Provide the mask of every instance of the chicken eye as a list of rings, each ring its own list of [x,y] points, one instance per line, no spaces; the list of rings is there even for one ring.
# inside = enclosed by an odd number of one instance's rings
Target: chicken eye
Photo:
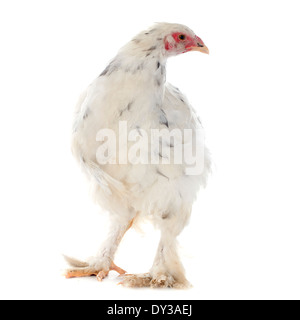
[[[185,38],[185,35],[182,34],[177,37],[181,40],[185,40],[186,36]]]

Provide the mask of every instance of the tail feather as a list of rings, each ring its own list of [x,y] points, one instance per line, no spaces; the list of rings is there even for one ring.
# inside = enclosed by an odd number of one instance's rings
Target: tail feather
[[[64,255],[63,256],[66,261],[71,267],[80,268],[88,267],[89,265],[88,263],[81,261],[72,257],[71,257]]]

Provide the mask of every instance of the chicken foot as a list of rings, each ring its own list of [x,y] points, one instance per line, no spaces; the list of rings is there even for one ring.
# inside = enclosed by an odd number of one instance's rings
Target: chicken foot
[[[140,274],[125,274],[120,276],[124,279],[118,284],[128,287],[140,287],[163,288],[176,288],[181,289],[190,287],[189,283],[185,277],[185,273],[178,254],[176,237],[181,232],[181,224],[179,219],[179,228],[169,229],[164,219],[160,225],[162,233],[156,256],[152,267],[148,273]],[[173,226],[176,226],[175,222]]]
[[[100,270],[101,269],[91,266],[90,266],[86,263],[72,259],[74,258],[65,257],[65,258],[68,262],[70,264],[74,266],[74,268],[66,270],[65,276],[68,280],[70,278],[81,277],[96,276],[97,280],[101,281],[108,276],[110,270],[111,271],[115,271],[122,275],[126,273],[126,271],[121,268],[117,266],[112,261],[108,270],[104,269]]]
[[[113,223],[107,239],[103,244],[101,250],[100,248],[99,253],[88,262],[83,262],[73,258],[64,255],[65,259],[72,268],[66,270],[65,275],[66,278],[83,277],[96,276],[97,280],[101,281],[108,276],[110,271],[115,271],[122,275],[126,273],[126,271],[118,266],[113,262],[114,256],[119,245],[123,237],[127,230],[131,227],[133,223],[133,219],[129,220],[131,221],[120,224]]]

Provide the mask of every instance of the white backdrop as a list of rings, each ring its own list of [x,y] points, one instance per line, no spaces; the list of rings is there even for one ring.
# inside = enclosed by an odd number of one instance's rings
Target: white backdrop
[[[0,213],[0,298],[53,299],[300,299],[300,266],[299,247],[300,208],[299,201],[300,161],[299,140],[300,78],[299,1],[236,1],[232,0],[182,1],[175,0],[155,1],[95,1],[87,0],[17,1],[11,0],[0,3],[1,57],[0,63],[1,99],[0,132],[1,136],[0,183],[1,190]],[[208,56],[194,52],[173,58],[168,62],[167,79],[184,92],[198,112],[206,129],[207,143],[213,155],[214,171],[206,190],[201,192],[190,223],[179,238],[188,278],[195,287],[186,291],[126,289],[116,285],[115,273],[102,283],[98,283],[94,278],[65,280],[61,275],[65,266],[61,252],[84,258],[94,254],[105,235],[107,227],[107,216],[99,213],[89,197],[87,185],[70,153],[70,137],[73,108],[80,93],[103,69],[119,48],[136,34],[156,21],[176,22],[188,25],[203,39],[212,54]],[[151,265],[159,235],[151,226],[146,225],[144,236],[132,230],[126,235],[116,258],[116,263],[129,272],[147,272]]]

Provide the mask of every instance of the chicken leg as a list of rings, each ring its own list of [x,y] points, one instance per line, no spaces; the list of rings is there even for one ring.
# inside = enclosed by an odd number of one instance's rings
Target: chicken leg
[[[160,224],[161,230],[161,238],[153,265],[149,273],[141,274],[123,274],[123,281],[119,283],[128,287],[141,287],[164,288],[177,288],[181,289],[191,287],[185,276],[185,272],[177,251],[177,245],[176,236],[181,232],[180,222],[176,221],[176,217],[167,219],[170,221],[161,220]],[[176,222],[178,223],[178,229],[175,227],[172,229],[167,226],[169,222],[172,226],[172,221],[174,227]]]
[[[110,271],[115,271],[122,275],[127,272],[114,264],[113,259],[119,244],[127,230],[131,227],[133,223],[133,219],[130,221],[122,224],[117,225],[113,223],[108,237],[97,255],[88,262],[83,262],[73,258],[66,256],[64,256],[68,263],[72,268],[66,270],[65,275],[66,278],[83,277],[92,276],[96,276],[98,281],[102,281],[106,277],[107,277]]]

